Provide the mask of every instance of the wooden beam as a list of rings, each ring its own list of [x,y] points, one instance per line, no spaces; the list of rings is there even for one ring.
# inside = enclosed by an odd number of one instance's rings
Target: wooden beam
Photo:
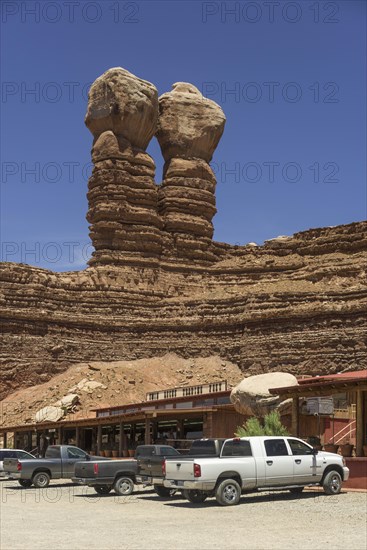
[[[145,420],[145,443],[146,445],[150,445],[151,443],[150,431],[151,425],[151,421],[149,417],[148,416]]]
[[[100,455],[102,444],[102,426],[99,424],[97,428],[97,455]]]
[[[365,416],[364,405],[364,392],[360,391],[357,391],[356,400],[356,456],[363,456],[363,447],[365,434],[364,433]]]
[[[299,398],[297,397],[293,397],[292,404],[292,435],[296,437],[300,436],[299,435]]]

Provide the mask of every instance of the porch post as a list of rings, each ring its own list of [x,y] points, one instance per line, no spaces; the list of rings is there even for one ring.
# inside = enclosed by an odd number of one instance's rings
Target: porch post
[[[75,428],[76,434],[75,438],[76,442],[76,446],[79,447],[80,447],[80,430],[79,426],[76,426],[76,430]]]
[[[119,425],[119,456],[120,458],[123,454],[123,448],[125,447],[124,442],[125,444],[124,437],[124,430],[122,422],[120,422]]]
[[[102,426],[100,425],[98,425],[97,430],[97,455],[100,455],[102,444]]]
[[[298,437],[299,435],[299,398],[297,397],[293,397],[292,402],[292,435]]]
[[[3,442],[4,448],[7,448],[7,432],[4,432],[3,435]]]
[[[145,443],[146,445],[150,445],[151,441],[150,432],[150,423],[151,425],[150,419],[151,418],[147,417],[145,419]]]
[[[363,456],[363,442],[364,444],[363,437],[364,425],[363,394],[362,390],[357,390],[356,395],[356,456]]]

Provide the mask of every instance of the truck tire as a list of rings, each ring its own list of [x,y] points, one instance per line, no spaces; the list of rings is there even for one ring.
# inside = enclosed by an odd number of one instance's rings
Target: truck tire
[[[100,495],[105,495],[109,494],[112,489],[112,486],[106,485],[96,485],[95,487],[94,485],[94,490]]]
[[[165,487],[160,485],[154,485],[154,489],[155,491],[158,495],[159,496],[163,498],[168,498],[174,495],[176,491]]]
[[[342,485],[342,479],[340,473],[335,470],[331,470],[326,474],[324,479],[323,482],[323,488],[325,493],[329,495],[335,495],[340,493]]]
[[[121,496],[127,496],[131,495],[134,489],[134,483],[132,479],[128,477],[121,477],[117,479],[116,480],[113,486],[115,493]]]
[[[33,477],[32,481],[35,487],[40,488],[44,488],[48,487],[50,480],[50,475],[46,472],[42,471],[37,473],[33,476]]]
[[[183,492],[183,496],[192,503],[202,503],[207,499],[208,495],[202,491],[198,490],[184,490]]]
[[[240,486],[236,480],[232,479],[225,479],[217,486],[215,494],[216,499],[219,504],[223,506],[229,506],[238,504],[241,496],[241,490]]]
[[[18,482],[23,488],[27,488],[31,487],[33,481],[24,479],[19,479]]]

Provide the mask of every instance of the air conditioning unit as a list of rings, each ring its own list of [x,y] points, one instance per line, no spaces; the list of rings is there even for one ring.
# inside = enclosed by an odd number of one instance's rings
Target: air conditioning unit
[[[334,403],[332,397],[315,397],[311,398],[307,398],[306,401],[305,413],[311,415],[326,415],[330,416],[334,414]]]

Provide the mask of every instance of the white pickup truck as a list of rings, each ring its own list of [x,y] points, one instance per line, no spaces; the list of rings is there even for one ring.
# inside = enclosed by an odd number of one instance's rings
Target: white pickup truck
[[[209,496],[214,496],[219,504],[224,506],[233,505],[239,502],[242,491],[275,490],[289,489],[292,493],[300,493],[305,486],[322,485],[326,494],[339,494],[342,482],[348,480],[349,472],[341,455],[325,452],[319,452],[303,441],[294,437],[260,436],[229,439],[225,441],[219,458],[193,458],[189,461],[182,461],[178,458],[165,461],[163,468],[165,477],[164,486],[171,489],[182,490],[185,498],[194,503],[201,503]]]

